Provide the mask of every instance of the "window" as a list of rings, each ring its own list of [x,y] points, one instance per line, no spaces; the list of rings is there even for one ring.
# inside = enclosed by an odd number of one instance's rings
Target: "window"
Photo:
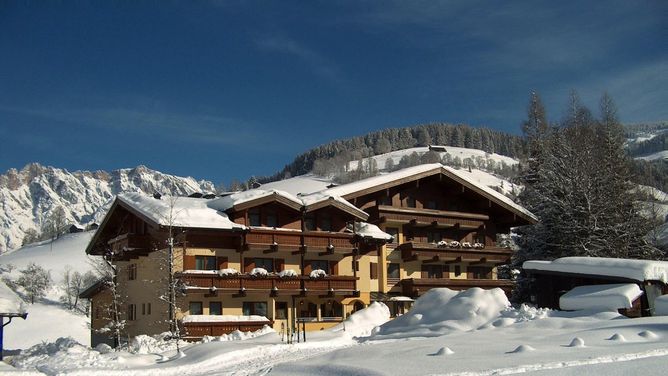
[[[315,231],[316,229],[316,224],[315,217],[311,214],[307,215],[306,215],[304,219],[304,225],[306,230],[311,231]]]
[[[243,302],[242,311],[243,309],[243,315],[249,316],[251,315],[255,315],[267,317],[267,302]]]
[[[268,209],[266,215],[266,225],[269,227],[279,227],[278,222],[278,217],[276,211],[272,209]]]
[[[454,269],[455,276],[460,276],[461,274],[461,267],[460,265],[456,265],[455,264]]]
[[[332,228],[331,219],[329,215],[324,214],[320,216],[320,229],[323,231],[331,231]]]
[[[469,274],[469,278],[476,279],[491,279],[491,275],[492,269],[488,267],[470,267],[468,268]]]
[[[274,266],[274,259],[268,258],[256,258],[254,259],[255,263],[255,268],[262,268],[268,271],[269,272],[273,272],[275,271]]]
[[[260,212],[258,208],[251,208],[253,209],[249,209],[248,214],[249,225],[252,226],[261,226],[261,221]]]
[[[370,265],[370,279],[378,279],[378,263],[374,263],[372,262],[368,265]]]
[[[485,233],[483,232],[478,232],[476,235],[476,240],[477,242],[482,244],[485,245],[486,241]]]
[[[392,197],[384,196],[386,197],[382,197],[376,200],[377,205],[382,205],[391,206],[392,204]]]
[[[101,317],[101,309],[98,307],[96,307],[94,311],[94,319],[100,319]]]
[[[136,280],[137,278],[137,264],[132,263],[134,264],[128,264],[128,279],[131,280]]]
[[[275,305],[275,318],[278,319],[287,319],[288,317],[288,303],[286,302],[276,302]]]
[[[217,270],[218,268],[216,264],[216,257],[214,256],[195,256],[196,265],[196,270]]]
[[[192,315],[202,315],[203,313],[203,305],[201,301],[196,301],[194,302],[190,302],[189,305],[189,314]]]
[[[209,305],[209,314],[212,315],[222,315],[222,303],[220,302],[210,302]]]
[[[393,243],[398,243],[399,239],[399,229],[397,228],[391,227],[387,227],[386,229],[385,227],[385,232],[393,236],[392,244]]]
[[[442,239],[442,235],[440,232],[430,231],[428,232],[427,233],[427,242],[430,243],[437,243],[441,241]]]
[[[400,264],[398,263],[389,263],[387,267],[387,274],[388,278],[399,279],[400,277]]]
[[[146,304],[144,303],[142,303],[142,315],[146,315]]]
[[[438,207],[437,202],[432,200],[430,200],[426,202],[425,208],[428,209],[432,209],[436,210]]]
[[[151,315],[151,303],[147,303],[147,315]]]
[[[135,304],[129,304],[128,306],[127,317],[128,321],[132,321],[136,320],[137,314],[137,308]]]
[[[441,265],[422,265],[422,278],[443,278],[443,266]]]
[[[406,199],[406,206],[410,208],[415,208],[416,206],[416,201],[414,197],[408,196]]]
[[[359,261],[354,261],[354,270],[357,272],[359,272],[360,268],[360,264]]]
[[[448,210],[451,211],[455,211],[459,210],[459,206],[456,202],[452,201],[449,201],[447,207]]]
[[[329,266],[329,261],[325,260],[312,260],[311,262],[310,260],[311,270],[313,270],[320,269],[325,271],[328,275],[332,273],[331,272]]]

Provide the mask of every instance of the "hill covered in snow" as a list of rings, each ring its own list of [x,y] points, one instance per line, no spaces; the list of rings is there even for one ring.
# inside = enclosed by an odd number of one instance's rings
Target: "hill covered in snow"
[[[186,195],[196,192],[214,192],[213,183],[206,181],[197,181],[191,177],[180,177],[162,173],[143,166],[127,169],[119,169],[111,171],[79,171],[71,172],[66,170],[33,163],[26,166],[22,170],[11,169],[5,174],[0,176],[0,254],[21,246],[27,231],[40,232],[47,220],[58,211],[64,210],[64,223],[82,225],[100,221],[115,195],[122,192],[141,192],[149,194],[157,193],[177,195]]]

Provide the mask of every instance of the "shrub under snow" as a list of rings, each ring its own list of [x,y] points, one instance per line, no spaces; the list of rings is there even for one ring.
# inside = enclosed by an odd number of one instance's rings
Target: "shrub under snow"
[[[268,275],[268,271],[266,269],[262,268],[253,268],[250,273],[251,276],[259,277],[263,277]]]
[[[298,275],[296,271],[292,269],[287,269],[285,270],[284,270],[279,273],[279,277],[282,278],[297,277]]]
[[[309,277],[314,279],[319,278],[323,278],[327,276],[327,274],[324,270],[320,269],[316,269],[310,272]]]
[[[233,268],[225,268],[227,269],[222,269],[218,272],[220,276],[235,276],[239,274],[239,273],[240,272]]]

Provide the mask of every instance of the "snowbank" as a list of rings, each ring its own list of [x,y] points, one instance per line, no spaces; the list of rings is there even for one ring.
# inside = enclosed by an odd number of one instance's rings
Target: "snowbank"
[[[253,332],[244,332],[236,330],[228,334],[225,334],[221,336],[207,336],[203,337],[201,341],[202,343],[215,342],[240,341],[254,338],[268,334],[275,333],[274,329],[267,325],[266,324],[263,328]]]
[[[576,287],[561,296],[559,302],[560,308],[564,310],[607,310],[616,311],[623,308],[631,308],[634,300],[641,296],[642,292],[636,284],[608,284],[604,285],[600,285],[582,286]]]
[[[390,319],[390,310],[384,303],[378,302],[374,302],[366,308],[358,311],[354,313],[343,322],[329,329],[334,332],[339,332],[344,331],[349,335],[355,337],[361,337],[368,336],[372,333],[373,329],[389,321]]]
[[[486,325],[500,316],[501,311],[505,310],[510,304],[504,292],[498,288],[487,290],[479,288],[473,288],[463,291],[456,291],[445,288],[436,288],[428,291],[417,299],[412,309],[407,313],[379,327],[372,337],[380,339],[389,338],[403,338],[419,336],[427,337],[443,335],[451,331],[467,331],[476,329]]]
[[[655,311],[654,309],[654,315],[659,316],[668,316],[668,295],[663,295],[658,297],[654,300]]]
[[[640,282],[650,280],[660,281],[664,283],[668,283],[668,261],[660,261],[610,258],[592,257],[565,257],[550,261],[539,261],[533,260],[524,262],[523,266],[524,270],[552,271],[576,274],[582,274],[608,276],[626,278]]]
[[[26,369],[36,369],[48,374],[58,374],[57,370],[89,367],[104,368],[107,362],[99,352],[82,345],[70,337],[66,338],[59,338],[54,342],[39,344],[31,347],[12,357],[11,364],[17,368]]]

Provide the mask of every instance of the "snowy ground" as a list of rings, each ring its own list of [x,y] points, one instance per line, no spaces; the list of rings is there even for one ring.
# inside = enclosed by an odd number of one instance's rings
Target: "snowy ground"
[[[84,251],[94,232],[87,232],[64,235],[52,242],[48,241],[29,245],[19,249],[5,253],[0,256],[0,265],[6,266],[10,263],[14,268],[10,274],[11,278],[15,280],[19,275],[19,270],[23,269],[32,261],[50,271],[54,284],[49,290],[45,298],[34,304],[26,304],[28,315],[27,320],[15,319],[4,328],[4,347],[7,353],[14,353],[18,349],[25,349],[37,344],[54,341],[60,337],[72,337],[81,344],[90,345],[89,319],[84,315],[67,310],[58,300],[62,292],[60,285],[63,272],[66,268],[83,273],[93,269],[89,258]]]
[[[182,357],[177,355],[173,345],[159,346],[146,337],[130,351],[102,353],[77,344],[73,340],[61,339],[55,344],[42,344],[14,357],[12,361],[17,368],[0,368],[0,372],[40,372],[48,374],[99,375],[358,375],[483,375],[529,373],[539,375],[573,375],[592,374],[625,375],[632,374],[663,375],[668,364],[668,317],[627,319],[610,312],[565,313],[522,307],[518,309],[507,308],[507,301],[500,291],[473,289],[458,293],[442,288],[425,294],[406,315],[375,328],[386,319],[389,312],[383,304],[375,304],[353,316],[346,324],[330,330],[307,334],[307,343],[289,344],[282,343],[278,334],[270,331],[243,341],[241,334],[185,346]]]

